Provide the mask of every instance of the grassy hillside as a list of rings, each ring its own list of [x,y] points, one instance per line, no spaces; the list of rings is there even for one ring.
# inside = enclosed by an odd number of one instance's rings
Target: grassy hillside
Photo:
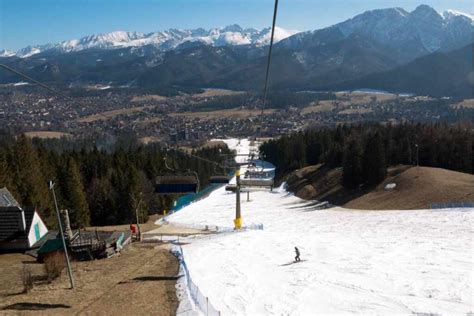
[[[421,209],[430,208],[431,204],[436,203],[469,202],[474,202],[474,175],[437,168],[408,166],[404,165],[389,168],[387,179],[374,188],[367,188],[351,190],[344,189],[341,183],[342,177],[342,168],[330,169],[321,165],[307,167],[294,172],[288,178],[289,189],[295,193],[299,198],[327,201],[333,204],[352,209],[370,210],[413,209]],[[396,188],[386,191],[385,186],[390,183],[396,183]]]

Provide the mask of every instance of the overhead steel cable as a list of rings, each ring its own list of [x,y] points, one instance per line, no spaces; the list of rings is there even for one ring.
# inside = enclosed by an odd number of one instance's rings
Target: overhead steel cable
[[[40,86],[51,92],[71,101],[73,100],[73,99],[66,95],[58,91],[39,81],[33,78],[4,64],[0,63],[0,67],[17,75]]]
[[[225,166],[218,162],[207,159],[196,155],[191,154],[181,150],[172,148],[168,148],[169,150],[173,150],[183,155],[197,159],[214,165],[223,168],[225,168]]]
[[[264,91],[262,109],[261,115],[263,116],[266,103],[268,85],[268,81],[269,77],[271,60],[272,55],[272,51],[274,40],[274,35],[276,22],[278,7],[278,0],[275,0],[274,10],[273,17],[271,33],[271,36],[269,48],[269,52],[267,62],[266,73],[265,78]]]
[[[15,74],[40,86],[49,91],[69,101],[76,102],[74,99],[66,95],[35,79],[19,71],[4,64],[0,63],[0,68],[2,68]],[[101,113],[96,113],[98,114],[94,114],[102,117],[106,119],[108,119],[109,118],[105,115]]]

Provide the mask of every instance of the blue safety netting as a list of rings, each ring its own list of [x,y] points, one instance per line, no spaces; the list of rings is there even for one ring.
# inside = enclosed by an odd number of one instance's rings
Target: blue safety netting
[[[434,209],[440,209],[459,208],[474,208],[474,202],[451,202],[449,203],[435,203],[431,204],[431,208]]]
[[[209,316],[220,316],[221,312],[213,306],[208,297],[202,293],[198,286],[194,283],[189,272],[186,262],[184,259],[183,250],[180,245],[176,245],[172,252],[178,259],[183,269],[187,287],[189,292],[190,297],[194,303],[204,315]]]
[[[170,212],[173,213],[178,211],[194,202],[203,198],[210,194],[213,191],[217,189],[222,186],[224,185],[222,184],[211,184],[202,190],[196,193],[192,193],[185,195],[181,197],[176,200],[174,205]]]

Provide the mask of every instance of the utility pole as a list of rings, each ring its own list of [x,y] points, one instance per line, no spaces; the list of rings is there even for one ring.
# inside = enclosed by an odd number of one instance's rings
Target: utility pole
[[[75,285],[72,271],[67,250],[64,234],[61,220],[58,206],[55,194],[54,188],[54,184],[51,180],[49,186],[51,191],[52,191],[57,217],[60,233],[62,239],[63,249],[64,251],[68,274],[70,281],[71,289],[74,289]]]
[[[142,200],[142,193],[140,193],[140,195],[138,203],[135,211],[136,215],[136,219],[138,232],[138,238],[140,242],[141,240],[141,231],[139,223],[139,217],[138,213]]]
[[[241,211],[240,194],[240,170],[239,168],[236,172],[236,217],[234,221],[235,229],[241,229],[242,225]]]

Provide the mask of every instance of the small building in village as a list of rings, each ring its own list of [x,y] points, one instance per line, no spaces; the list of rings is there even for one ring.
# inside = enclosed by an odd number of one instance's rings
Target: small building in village
[[[25,251],[40,245],[37,243],[48,233],[48,229],[42,220],[37,211],[32,209],[26,210],[22,209],[18,202],[14,198],[7,188],[0,188],[0,251]]]

